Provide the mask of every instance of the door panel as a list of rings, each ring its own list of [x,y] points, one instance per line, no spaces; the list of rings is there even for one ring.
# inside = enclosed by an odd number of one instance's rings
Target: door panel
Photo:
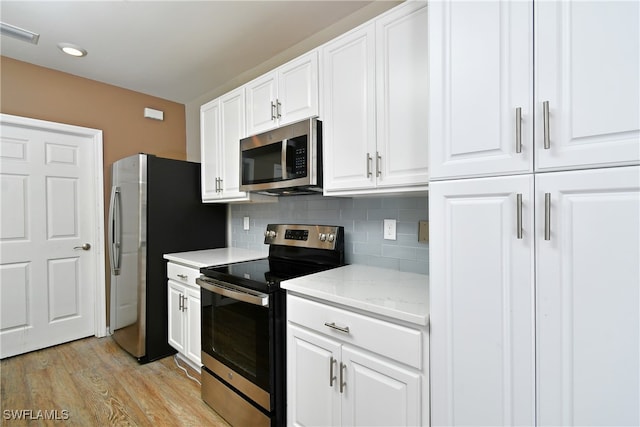
[[[640,160],[640,50],[640,3],[632,1],[544,2],[536,3],[536,143],[536,170],[552,170],[636,163]],[[549,149],[544,149],[544,125],[542,104],[549,101]]]
[[[342,346],[342,361],[345,365],[345,380],[342,425],[349,426],[414,426],[420,424],[421,414],[420,374],[389,364],[381,359],[364,353],[348,346]],[[426,420],[429,414],[424,414]]]
[[[534,425],[534,302],[533,271],[533,175],[430,183],[430,222],[439,226],[431,227],[430,268],[431,380],[431,420],[434,425]],[[518,238],[517,194],[522,194],[522,238]]]
[[[429,91],[429,131],[431,171],[431,179],[453,177],[484,176],[533,172],[533,6],[531,1],[451,1],[429,3]],[[522,152],[518,153],[516,146],[516,108],[521,108],[522,119],[521,124]]]
[[[341,397],[338,390],[340,347],[338,343],[288,323],[287,328],[287,356],[288,360],[287,393],[287,410],[288,424],[295,426],[335,426],[340,425]],[[330,376],[332,362],[334,369],[334,379],[330,386]]]
[[[96,299],[104,302],[104,296],[97,295],[96,288],[104,292],[104,268],[102,204],[102,173],[96,166],[101,164],[101,131],[18,117],[3,115],[0,142],[0,182],[2,186],[0,242],[0,338],[1,342],[0,357],[7,357],[95,334],[104,334],[98,330],[98,324],[105,325],[106,317],[101,303],[98,311],[105,320],[96,320]],[[80,249],[85,242],[91,245],[90,250]]]
[[[542,174],[536,176],[536,192],[538,211],[542,214],[546,192],[550,195],[550,241],[544,238],[545,222],[544,215],[539,215],[537,222],[537,276],[538,417],[540,425],[640,425],[640,277],[640,167],[622,167],[616,168]]]
[[[323,129],[324,185],[325,191],[375,188],[375,153],[376,149],[375,104],[373,100],[375,93],[375,29],[373,25],[368,25],[356,31],[349,33],[325,45],[323,49],[324,79],[323,100],[324,116]]]

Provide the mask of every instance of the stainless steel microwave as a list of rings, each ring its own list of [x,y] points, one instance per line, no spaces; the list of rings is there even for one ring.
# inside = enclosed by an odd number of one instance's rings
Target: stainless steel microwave
[[[322,191],[322,158],[321,141],[322,137],[321,122],[316,118],[311,118],[240,140],[240,190],[272,195],[310,194]]]

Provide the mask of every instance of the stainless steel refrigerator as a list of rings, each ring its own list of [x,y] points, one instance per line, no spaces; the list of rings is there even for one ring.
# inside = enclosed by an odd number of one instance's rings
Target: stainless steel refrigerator
[[[116,342],[143,364],[176,353],[168,343],[168,314],[166,261],[162,256],[167,253],[224,247],[226,243],[226,205],[201,203],[200,187],[200,164],[141,154],[121,159],[111,166],[111,192],[109,208],[109,255],[111,271],[110,294],[110,330]]]

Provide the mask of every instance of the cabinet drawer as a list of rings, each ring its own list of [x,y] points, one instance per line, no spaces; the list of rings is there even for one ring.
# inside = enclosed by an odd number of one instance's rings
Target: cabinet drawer
[[[180,283],[192,286],[197,286],[196,280],[200,275],[199,269],[193,268],[170,262],[169,262],[167,266],[167,275],[169,279],[176,281]]]
[[[385,321],[369,317],[343,309],[305,299],[289,294],[287,298],[287,318],[289,322],[295,323],[321,333],[403,363],[422,370],[422,333],[418,330],[409,328]]]

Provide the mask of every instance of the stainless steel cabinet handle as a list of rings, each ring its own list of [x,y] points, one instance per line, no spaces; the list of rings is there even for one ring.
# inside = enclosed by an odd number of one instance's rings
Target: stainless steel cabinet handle
[[[344,388],[346,385],[346,381],[344,381],[344,370],[346,369],[346,365],[344,363],[340,362],[340,393],[343,393],[344,389]]]
[[[186,275],[181,274],[177,274],[177,277],[181,278],[179,279],[187,280],[188,278],[188,276]]]
[[[545,214],[544,236],[544,240],[550,241],[551,232],[550,228],[551,216],[551,194],[549,193],[545,193],[545,211],[544,216]]]
[[[381,157],[379,153],[380,152],[376,152],[377,159],[376,162],[376,176],[379,177],[381,176]]]
[[[517,239],[521,239],[523,238],[522,217],[522,194],[518,193],[517,195],[516,193],[516,208],[517,214],[516,212],[517,226]]]
[[[333,381],[337,379],[335,375],[334,374],[334,364],[337,364],[337,360],[335,359],[331,356],[330,359],[330,379],[329,383],[330,387],[333,387]]]
[[[276,114],[277,118],[281,118],[281,107],[282,105],[279,100],[276,100]]]
[[[544,149],[550,149],[550,127],[549,129],[550,124],[549,122],[550,118],[549,105],[549,101],[543,101],[543,131],[544,145]]]
[[[83,245],[74,247],[73,249],[81,249],[85,251],[86,251],[90,250],[91,246],[89,243],[84,243]]]
[[[183,301],[183,295],[181,294],[179,294],[179,308],[178,306],[179,311],[182,311]]]
[[[515,127],[516,149],[516,153],[522,153],[522,108],[517,106],[515,113]]]
[[[372,158],[369,153],[366,154],[367,170],[367,177],[371,177],[372,175],[371,168]]]
[[[349,333],[349,327],[347,326],[344,327],[338,326],[334,322],[328,323],[330,322],[325,322],[324,325],[330,328],[340,331],[340,332]]]
[[[220,192],[223,192],[223,180],[224,179],[220,178],[219,179]]]
[[[189,299],[185,296],[183,296],[183,298],[182,311],[186,311],[188,307],[186,303],[188,300]]]
[[[276,119],[276,106],[274,102],[272,100],[271,103],[271,119],[274,120]]]

